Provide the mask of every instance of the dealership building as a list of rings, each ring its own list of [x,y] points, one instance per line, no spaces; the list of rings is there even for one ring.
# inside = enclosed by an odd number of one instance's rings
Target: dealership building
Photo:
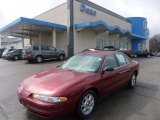
[[[22,40],[22,45],[24,46],[28,44],[34,44],[51,45],[63,50],[68,54],[75,54],[83,50],[90,48],[102,48],[105,46],[114,46],[122,50],[131,50],[135,52],[142,50],[149,50],[149,31],[147,27],[147,19],[142,17],[132,17],[126,18],[102,7],[87,0],[68,0],[67,2],[60,5],[37,16],[33,18],[27,18],[21,17],[4,27],[0,31],[0,35],[5,36],[9,36],[20,37]]]

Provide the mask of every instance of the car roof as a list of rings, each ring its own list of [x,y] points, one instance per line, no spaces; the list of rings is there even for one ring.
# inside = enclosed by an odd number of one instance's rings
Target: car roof
[[[78,54],[86,54],[99,55],[105,56],[115,53],[120,53],[115,51],[110,51],[96,50],[92,50],[88,51],[81,52]]]

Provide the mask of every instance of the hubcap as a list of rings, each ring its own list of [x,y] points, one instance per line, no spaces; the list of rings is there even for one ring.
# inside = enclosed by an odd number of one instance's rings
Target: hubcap
[[[136,76],[137,75],[133,74],[131,84],[133,86],[135,86],[136,82]]]
[[[42,62],[42,58],[41,57],[37,57],[37,62]]]
[[[94,97],[92,94],[87,94],[89,95],[86,95],[82,101],[81,108],[82,113],[85,115],[87,115],[91,113],[94,107],[95,102]]]
[[[15,60],[18,60],[18,56],[15,56]]]
[[[61,54],[60,56],[60,60],[63,60],[63,56]]]

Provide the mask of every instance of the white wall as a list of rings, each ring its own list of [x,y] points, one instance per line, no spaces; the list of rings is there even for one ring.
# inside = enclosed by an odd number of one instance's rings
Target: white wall
[[[52,9],[39,15],[35,17],[34,18],[34,19],[48,21],[46,22],[51,22],[60,24],[67,25],[67,3],[65,3]]]
[[[131,49],[131,42],[130,38],[126,37],[119,37],[119,35],[109,35],[109,32],[105,32],[101,33],[98,34],[93,31],[95,30],[89,29],[82,29],[84,30],[76,31],[75,29],[74,36],[74,52],[77,53],[83,50],[91,48],[96,48],[96,42],[97,40],[114,41],[114,42],[116,41],[121,42],[119,41],[124,41],[129,43],[128,45],[128,49]],[[76,24],[84,22],[94,22],[100,20],[102,20],[106,22],[109,26],[113,26],[117,25],[121,27],[122,29],[126,29],[131,31],[131,23],[128,22],[120,19],[116,17],[112,16],[94,8],[91,8],[97,12],[96,16],[91,15],[84,12],[80,11],[80,5],[81,3],[77,1],[74,1],[74,23]]]
[[[16,49],[23,49],[22,41],[20,42],[10,43],[6,44],[2,44],[1,47],[3,48],[7,48],[8,49],[12,47],[12,46]]]
[[[96,16],[88,14],[85,12],[80,11],[80,7],[81,3],[75,0],[74,3],[74,20],[75,24],[81,23],[84,22],[94,22],[100,20],[102,20],[106,22],[109,26],[113,26],[117,25],[121,27],[122,29],[126,29],[131,31],[131,23],[128,22],[118,18],[110,15],[106,13],[101,11],[94,8],[91,8],[96,11]]]
[[[109,33],[108,32],[104,32],[97,35],[93,30],[89,29],[86,29],[75,33],[76,35],[76,37],[74,43],[75,49],[74,47],[74,52],[77,53],[86,49],[95,48],[96,48],[96,44],[97,40],[103,40],[109,42],[119,42],[124,41],[129,43],[128,45],[128,49],[131,49],[131,43],[130,39],[129,39],[126,37],[120,37],[117,35],[109,35]]]
[[[56,42],[56,47],[60,49],[60,50],[64,50],[66,53],[67,55],[67,31],[63,31],[65,32],[56,32],[56,39],[57,37]]]

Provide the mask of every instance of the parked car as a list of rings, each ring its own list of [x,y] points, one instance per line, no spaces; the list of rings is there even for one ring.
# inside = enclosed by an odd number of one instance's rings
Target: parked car
[[[113,46],[105,46],[103,49],[103,50],[108,51],[115,51],[119,49],[117,49]]]
[[[105,46],[103,49],[103,50],[108,51],[117,51],[121,52],[125,54],[129,57],[131,57],[133,53],[132,52],[131,50],[120,50],[120,49],[113,46]]]
[[[24,48],[22,54],[22,58],[28,60],[30,62],[31,62],[35,61],[39,63],[43,62],[43,60],[47,59],[51,59],[56,58],[60,60],[63,60],[65,57],[65,52],[61,50],[59,50],[56,48],[52,46],[40,45],[29,45],[25,47]]]
[[[72,113],[76,111],[80,118],[86,118],[90,116],[93,112],[96,107],[98,100],[102,97],[126,84],[127,84],[130,89],[135,87],[139,69],[139,63],[132,60],[124,54],[119,52],[113,51],[100,51],[90,51],[82,52],[72,57],[61,65],[60,67],[52,68],[36,74],[26,79],[22,82],[20,87],[18,87],[18,94],[20,103],[24,105],[28,110],[41,116],[50,117],[62,115]]]
[[[6,54],[9,52],[14,50],[14,48],[9,48],[11,49],[5,49],[2,55],[3,58],[5,58]]]
[[[0,58],[1,58],[3,53],[5,49],[0,49]]]
[[[160,52],[159,52],[155,55],[158,57],[160,57]]]
[[[137,57],[149,57],[153,56],[153,53],[146,51],[139,51],[135,53],[134,56]]]
[[[8,52],[5,57],[7,59],[18,60],[22,59],[22,49],[15,49],[15,50]]]

